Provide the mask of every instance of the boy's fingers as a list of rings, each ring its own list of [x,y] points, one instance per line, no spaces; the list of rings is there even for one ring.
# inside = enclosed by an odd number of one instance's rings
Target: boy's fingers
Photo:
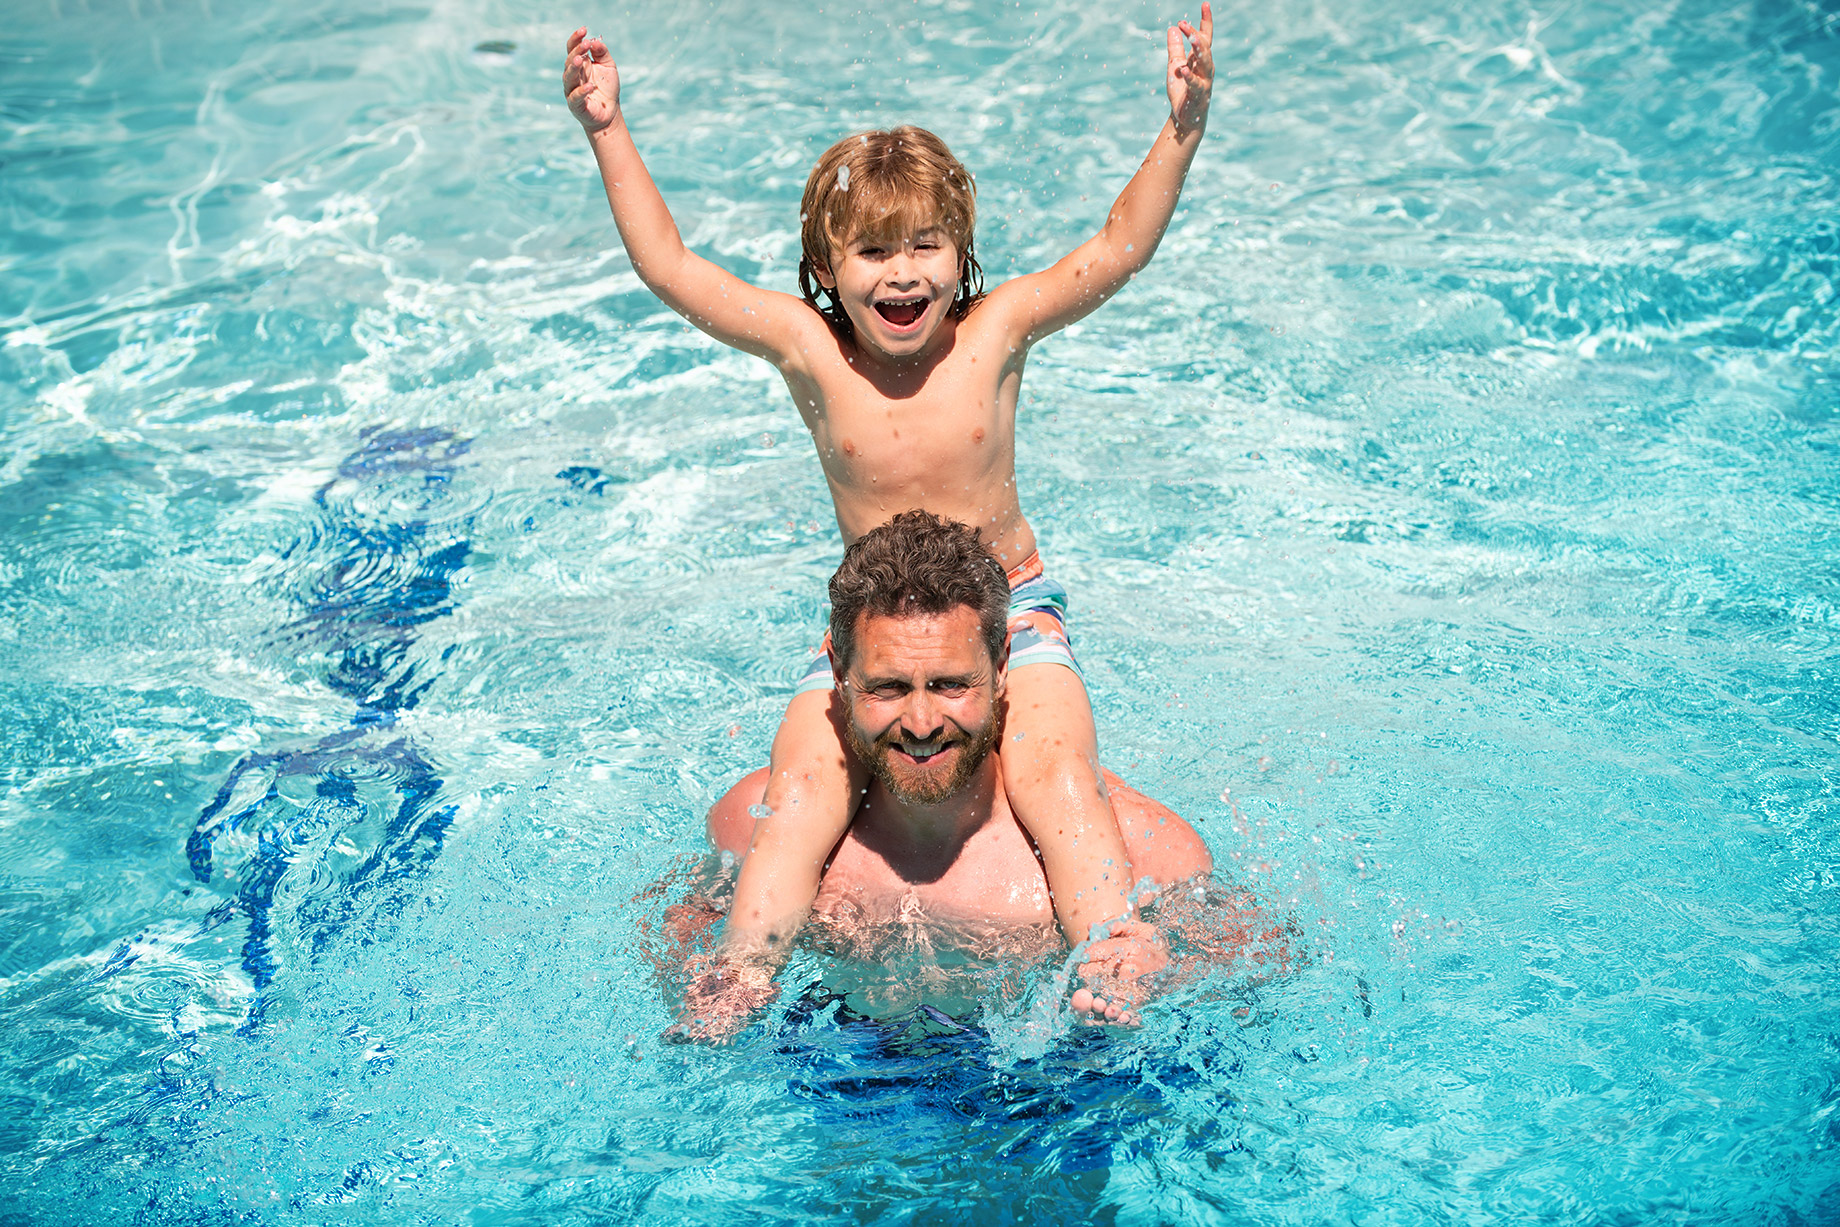
[[[1213,35],[1213,19],[1210,5],[1204,1],[1202,8],[1201,35],[1203,40],[1210,43]]]
[[[1178,29],[1170,26],[1167,31],[1167,47],[1169,60],[1172,66],[1179,64],[1185,57],[1183,53],[1182,37]]]

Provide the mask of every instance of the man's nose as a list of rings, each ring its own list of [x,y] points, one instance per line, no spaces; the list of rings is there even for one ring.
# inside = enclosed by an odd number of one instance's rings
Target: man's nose
[[[901,715],[901,727],[903,735],[910,740],[919,741],[931,740],[934,735],[942,731],[944,722],[937,697],[923,686],[910,693]]]

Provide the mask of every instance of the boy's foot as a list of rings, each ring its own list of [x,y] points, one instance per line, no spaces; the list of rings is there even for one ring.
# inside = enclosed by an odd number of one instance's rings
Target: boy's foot
[[[756,1013],[777,999],[780,989],[763,970],[730,961],[722,961],[704,967],[692,980],[685,993],[680,1022],[667,1029],[662,1035],[667,1041],[679,1043],[725,1043],[740,1033]]]
[[[1140,921],[1113,921],[1108,936],[1090,942],[1078,973],[1087,986],[1075,991],[1070,1003],[1075,1012],[1088,1022],[1135,1026],[1141,1022],[1141,1016],[1131,1007],[1149,996],[1142,982],[1167,966],[1167,952],[1155,928]]]
[[[1121,1002],[1093,994],[1089,989],[1081,988],[1073,994],[1070,1004],[1076,1015],[1086,1022],[1093,1024],[1106,1024],[1133,1027],[1140,1025],[1142,1021],[1141,1015],[1127,1007]]]

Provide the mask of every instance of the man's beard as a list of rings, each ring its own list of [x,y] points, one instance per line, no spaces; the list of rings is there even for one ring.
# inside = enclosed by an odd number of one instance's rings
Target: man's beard
[[[889,759],[889,751],[899,738],[894,730],[873,742],[864,738],[852,720],[845,720],[848,746],[870,770],[873,776],[898,800],[906,804],[935,805],[962,790],[997,743],[1001,721],[995,712],[991,717],[982,729],[967,735],[968,739],[958,746],[957,762],[949,774],[941,776],[929,774],[911,784],[899,778]]]

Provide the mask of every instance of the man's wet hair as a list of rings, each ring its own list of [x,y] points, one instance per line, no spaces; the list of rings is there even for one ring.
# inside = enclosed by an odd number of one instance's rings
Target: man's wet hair
[[[840,676],[854,659],[858,622],[864,614],[901,617],[942,615],[962,606],[972,609],[978,620],[981,637],[993,664],[1004,662],[1011,588],[1004,568],[971,527],[923,511],[911,509],[852,542],[829,585],[832,607],[830,628],[832,663]]]

